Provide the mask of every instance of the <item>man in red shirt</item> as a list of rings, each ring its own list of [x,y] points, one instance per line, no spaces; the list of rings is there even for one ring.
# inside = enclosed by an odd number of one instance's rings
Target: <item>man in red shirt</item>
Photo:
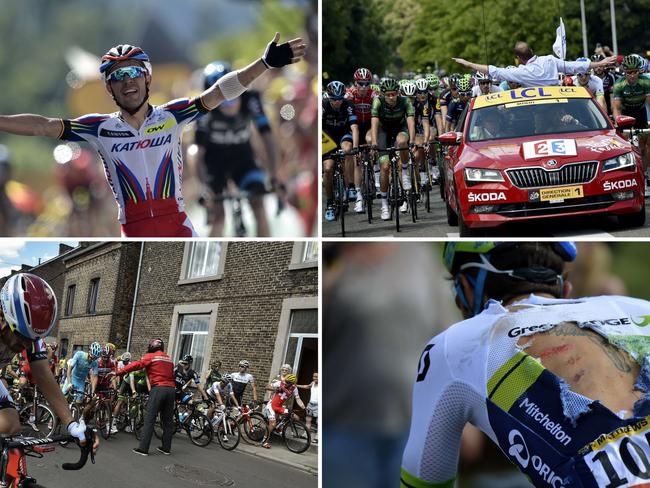
[[[136,370],[145,369],[151,384],[151,391],[145,415],[143,431],[139,446],[132,451],[138,454],[147,456],[156,418],[160,411],[163,429],[162,446],[157,447],[158,451],[166,455],[170,454],[173,431],[173,420],[175,401],[174,363],[171,357],[164,352],[164,342],[159,338],[149,341],[148,351],[141,360],[129,364],[123,368],[118,370],[118,375],[122,375]]]

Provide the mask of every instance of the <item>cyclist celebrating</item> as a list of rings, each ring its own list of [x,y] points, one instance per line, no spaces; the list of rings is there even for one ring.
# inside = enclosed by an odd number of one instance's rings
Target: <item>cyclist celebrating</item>
[[[148,55],[139,47],[123,44],[111,48],[102,58],[100,69],[107,90],[120,110],[112,114],[90,114],[71,120],[27,114],[0,117],[0,131],[21,135],[39,135],[71,141],[87,141],[93,145],[102,158],[107,179],[117,201],[123,237],[191,237],[197,235],[184,212],[184,202],[181,190],[182,174],[181,136],[185,126],[203,114],[214,109],[224,101],[235,99],[244,93],[249,85],[268,69],[281,67],[300,60],[306,47],[299,38],[277,45],[280,36],[277,32],[262,57],[243,69],[226,75],[196,98],[175,100],[164,105],[153,107],[148,103],[150,86],[152,81],[152,67]]]
[[[634,127],[640,129],[645,129],[648,125],[648,121],[646,107],[650,107],[650,79],[640,77],[641,70],[644,66],[645,62],[639,55],[628,55],[623,59],[622,66],[625,71],[625,77],[615,84],[613,90],[613,105],[612,107],[614,118],[620,115],[626,115],[634,117],[636,120]],[[643,158],[644,171],[646,172],[646,181],[649,179],[648,168],[650,161],[650,151],[646,151],[647,138],[643,135],[639,137],[639,145]]]
[[[406,148],[409,143],[415,140],[414,108],[408,98],[399,95],[399,84],[394,78],[385,78],[380,85],[382,95],[374,100],[371,113],[371,144],[383,148],[390,147],[394,145],[399,148]],[[390,220],[390,213],[387,196],[389,181],[390,167],[388,155],[382,155],[379,160],[380,164],[380,181],[381,215],[382,220]],[[406,166],[408,156],[405,151],[399,151],[403,186],[404,190],[409,190],[411,186],[410,176],[407,171]]]
[[[359,143],[359,134],[357,120],[354,109],[350,101],[345,99],[345,85],[339,81],[332,81],[327,85],[326,96],[322,102],[322,130],[336,143],[338,148],[349,153],[353,148],[357,148]],[[323,164],[323,184],[325,188],[326,204],[325,219],[332,222],[335,218],[333,185],[334,159],[328,159],[326,155]],[[345,180],[348,186],[348,194],[343,199],[357,198],[354,180],[355,162],[353,156],[346,156],[343,171]]]
[[[266,192],[266,173],[257,163],[251,143],[252,127],[261,137],[268,160],[273,187],[276,183],[276,148],[268,119],[264,111],[260,93],[254,90],[248,90],[236,99],[224,102],[207,116],[200,119],[197,126],[195,141],[199,149],[198,158],[198,167],[202,180],[207,182],[209,197],[206,201],[209,213],[209,221],[212,225],[211,236],[223,236],[224,211],[222,202],[214,202],[214,197],[223,193],[227,186],[228,179],[232,179],[239,189],[251,195],[249,199],[256,221],[257,237],[271,236],[265,210],[263,197]],[[233,70],[229,64],[221,61],[216,61],[206,66],[204,73],[204,88],[208,89]]]
[[[276,424],[276,414],[285,415],[289,413],[284,404],[289,398],[293,397],[300,407],[305,410],[305,406],[300,397],[296,385],[297,379],[296,375],[291,373],[285,376],[278,389],[275,393],[272,399],[265,407],[264,411],[269,421],[267,434],[262,441],[262,447],[267,448],[271,448],[270,437]]]
[[[0,319],[0,368],[10,363],[14,355],[26,349],[32,376],[54,411],[70,434],[85,444],[85,433],[86,427],[83,421],[77,422],[72,418],[68,405],[49,368],[46,348],[43,338],[50,334],[56,323],[57,309],[56,297],[49,284],[39,277],[29,273],[18,273],[8,278],[0,293],[2,312]],[[19,417],[11,396],[4,384],[0,384],[0,433],[7,435],[15,435],[21,431]],[[99,444],[97,439],[92,449],[97,450]]]
[[[650,302],[627,297],[611,296],[565,299],[571,287],[563,278],[565,263],[576,259],[575,244],[568,242],[450,242],[444,246],[443,261],[453,277],[457,304],[467,320],[454,325],[430,341],[422,355],[414,389],[411,431],[403,457],[402,486],[453,486],[461,434],[465,422],[471,422],[497,443],[506,456],[537,486],[571,487],[602,486],[642,486],[647,480],[646,472],[637,463],[646,459],[649,409],[647,376],[650,365],[646,345],[649,333],[644,327],[650,312]]]

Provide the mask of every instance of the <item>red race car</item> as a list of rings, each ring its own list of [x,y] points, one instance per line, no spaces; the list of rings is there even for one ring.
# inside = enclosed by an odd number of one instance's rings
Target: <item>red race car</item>
[[[489,229],[511,221],[603,213],[617,215],[622,226],[642,226],[645,222],[644,178],[639,150],[622,136],[622,129],[635,124],[632,117],[618,116],[615,127],[600,106],[583,87],[556,86],[523,88],[484,95],[471,100],[459,119],[456,132],[449,132],[440,136],[440,142],[449,148],[443,166],[443,190],[446,203],[448,224],[459,225],[460,237],[489,233]]]

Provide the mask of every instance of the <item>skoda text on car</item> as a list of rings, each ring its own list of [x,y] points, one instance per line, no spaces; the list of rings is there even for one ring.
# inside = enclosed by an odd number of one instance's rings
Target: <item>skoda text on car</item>
[[[623,128],[635,123],[632,117],[618,117],[616,128],[585,88],[557,86],[522,88],[480,96],[473,99],[459,119],[456,132],[444,133],[439,140],[449,148],[445,163],[445,191],[448,223],[460,226],[460,236],[468,236],[511,221],[586,214],[607,213],[617,215],[621,225],[638,226],[645,224],[644,182],[640,154],[620,133]]]

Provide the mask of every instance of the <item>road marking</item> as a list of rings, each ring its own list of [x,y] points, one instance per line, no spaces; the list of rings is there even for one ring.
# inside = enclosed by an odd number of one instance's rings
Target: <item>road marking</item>
[[[447,233],[447,237],[458,238],[460,237],[459,233]]]

